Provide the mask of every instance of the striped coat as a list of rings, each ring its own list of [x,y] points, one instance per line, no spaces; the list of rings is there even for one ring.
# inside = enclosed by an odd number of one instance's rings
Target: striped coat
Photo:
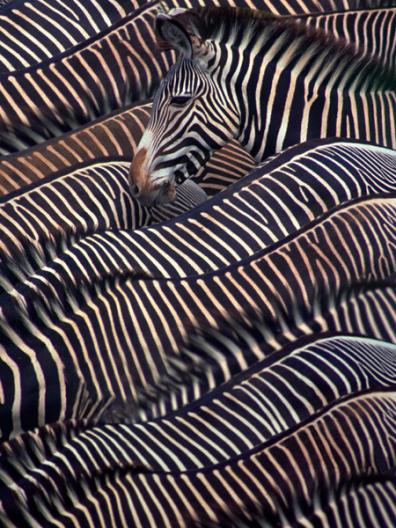
[[[16,191],[58,171],[73,167],[100,159],[119,157],[132,158],[142,134],[147,124],[152,103],[146,103],[138,103],[97,120],[79,129],[26,150],[0,158],[0,196]],[[255,165],[254,160],[235,142],[231,142],[220,151],[216,152],[206,166],[202,168],[196,179],[206,193],[213,194],[224,188],[244,175]]]
[[[382,6],[378,9],[362,9],[360,6],[358,11],[351,11],[310,15],[297,18],[306,24],[321,29],[337,38],[344,39],[353,44],[358,48],[369,55],[379,58],[383,67],[394,72],[396,65],[396,51],[393,36],[396,32],[396,2],[393,7],[385,8]]]
[[[131,11],[137,3],[131,3],[126,11],[123,6],[109,2],[103,8],[99,8],[96,0],[89,0],[91,9],[88,14],[88,7],[74,6],[75,17],[81,17],[77,25],[69,15],[70,25],[65,27],[65,13],[70,14],[71,6],[60,3],[55,11],[48,2],[41,0],[40,10],[30,3],[22,2],[18,9],[7,6],[4,17],[3,38],[0,44],[0,66],[4,65],[4,73],[0,78],[0,99],[3,109],[0,119],[0,153],[5,154],[17,151],[63,133],[124,105],[150,94],[173,62],[172,55],[155,52],[155,38],[151,28],[159,3],[155,2],[136,12]],[[354,13],[337,15],[338,35],[352,42],[368,41],[370,49],[375,49],[375,44],[371,45],[372,35],[368,30],[367,17],[375,18],[376,27],[389,34],[390,18],[382,9],[379,14]],[[333,29],[333,17],[329,14],[322,17],[307,17],[308,24],[324,26]],[[394,62],[394,51],[387,46],[387,38],[380,40],[385,48],[376,50],[379,54],[387,56]],[[128,40],[146,44],[136,48],[128,46]],[[41,20],[46,20],[46,41],[40,26]],[[276,13],[278,10],[264,4],[257,6]],[[30,95],[28,99],[17,95],[22,92]],[[359,20],[358,25],[352,22],[351,18]]]
[[[159,2],[154,2],[126,16],[103,32],[56,56],[29,68],[0,76],[0,154],[8,154],[57,136],[132,102],[150,96],[163,72],[168,70],[173,61],[173,52],[160,53],[153,48],[154,38],[153,25]]]
[[[31,246],[40,252],[49,251],[52,244],[63,248],[70,242],[70,238],[77,239],[90,234],[108,229],[133,229],[179,215],[197,205],[206,198],[205,193],[195,184],[180,187],[177,201],[167,206],[150,209],[144,208],[131,197],[127,187],[127,174],[130,160],[121,158],[105,158],[105,159],[83,164],[76,164],[69,169],[59,171],[42,180],[35,186],[9,194],[0,201],[0,230],[3,243],[0,254],[3,259],[14,259],[22,252],[28,252]]]
[[[95,425],[85,422],[58,423],[24,435],[0,446],[0,517],[6,527],[45,526],[151,527],[196,526],[327,526],[356,528],[365,514],[366,526],[377,527],[390,526],[396,521],[394,467],[395,368],[391,358],[395,353],[395,345],[340,335],[299,343],[283,349],[245,372],[219,391],[164,419],[128,425],[120,424]],[[232,336],[223,349],[233,356],[241,346]],[[259,348],[260,344],[252,335],[247,346]],[[199,345],[195,344],[190,351],[201,353]]]
[[[0,194],[4,194],[35,181],[53,172],[69,165],[106,156],[133,156],[142,133],[146,126],[151,106],[147,103],[134,105],[129,109],[124,109],[75,131],[50,140],[38,147],[3,158],[0,162]],[[301,18],[304,23],[320,27],[340,37],[359,44],[367,43],[383,62],[395,63],[394,51],[390,49],[391,40],[386,36],[393,33],[389,19],[394,20],[394,10],[382,10],[339,13],[335,15],[326,14]],[[244,150],[235,143],[223,152],[215,153],[214,162],[209,161],[207,165],[197,177],[206,192],[212,194],[222,189],[245,174],[254,166],[255,162]],[[384,43],[382,48],[374,48],[378,42]],[[380,30],[384,32],[384,38],[381,38]],[[372,40],[372,34],[377,35],[376,39]],[[215,160],[221,161],[220,166]],[[26,20],[25,15],[21,20]]]
[[[26,0],[15,2],[6,0],[0,3],[0,32],[1,36],[0,47],[0,75],[5,73],[30,67],[51,58],[105,30],[132,11],[144,4],[144,1],[130,0],[126,3],[121,0],[85,0],[83,3],[77,0],[43,0],[33,3]]]
[[[368,55],[367,50],[360,51],[340,40],[300,23],[293,18],[273,17],[254,11],[212,8],[192,11],[181,10],[157,16],[157,30],[160,46],[177,50],[179,58],[156,92],[152,114],[133,161],[130,175],[131,191],[145,204],[164,202],[171,200],[176,185],[195,174],[213,152],[234,138],[259,162],[289,146],[320,137],[345,137],[359,139],[394,148],[396,144],[396,100],[394,72],[387,69],[379,59]],[[380,48],[386,65],[391,58],[386,45]],[[392,29],[393,19],[386,21]]]
[[[271,158],[227,190],[191,211],[204,197],[190,181],[180,186],[175,204],[148,210],[139,205],[127,190],[128,165],[147,116],[147,105],[119,110],[76,131],[0,160],[0,186],[12,193],[0,199],[0,489],[0,526],[91,527],[283,526],[382,527],[396,525],[395,436],[395,274],[396,156],[392,150],[347,140],[319,140],[296,146]],[[235,144],[224,147],[197,179],[212,194],[239,178],[252,162]],[[350,38],[381,34],[392,18],[358,12],[352,20],[346,12],[341,31],[339,15],[308,17],[310,24],[325,24]],[[303,11],[319,3],[313,0],[290,3],[267,0],[259,3],[270,10]],[[103,1],[99,24],[125,17],[119,0]],[[387,39],[375,38],[381,43],[374,51],[392,64],[392,49]],[[326,0],[326,8],[350,8],[354,0]],[[52,44],[66,45],[71,33],[58,40],[55,32]],[[31,4],[20,0],[13,7],[31,9]]]
[[[393,199],[389,192],[395,185],[394,155],[391,151],[343,142],[332,145],[315,145],[287,152],[263,167],[261,182],[257,172],[199,208],[157,228],[130,233],[122,229],[99,232],[86,237],[83,230],[57,244],[53,237],[47,238],[42,217],[33,222],[37,198],[29,205],[27,196],[13,202],[21,231],[16,240],[10,237],[7,245],[14,256],[16,244],[26,248],[26,237],[44,241],[42,253],[24,256],[19,267],[9,266],[0,299],[3,368],[10,381],[4,389],[3,432],[5,437],[50,421],[79,415],[81,393],[88,393],[90,402],[83,416],[96,416],[113,397],[133,401],[142,387],[152,384],[167,370],[168,358],[177,352],[192,328],[214,324],[229,312],[231,298],[233,310],[242,315],[252,310],[261,312],[267,326],[265,355],[302,335],[330,331],[350,332],[395,341],[395,329],[387,322],[395,319],[393,286],[382,283],[391,279],[395,265],[392,249]],[[234,366],[237,370],[257,360],[255,355]],[[20,213],[30,209],[33,214],[27,214],[25,228]],[[49,379],[53,380],[50,391],[45,390]],[[306,175],[306,182],[300,179],[301,169]],[[333,170],[333,186],[327,183]],[[293,163],[300,169],[294,177]],[[292,214],[289,219],[285,212],[288,206]],[[291,193],[293,177],[297,189]]]

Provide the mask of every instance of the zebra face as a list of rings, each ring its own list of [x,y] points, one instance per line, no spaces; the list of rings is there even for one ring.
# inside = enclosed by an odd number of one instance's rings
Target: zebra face
[[[177,33],[181,28],[177,25],[176,32],[172,30],[172,43],[179,53],[178,60],[163,80],[154,98],[151,116],[147,127],[138,146],[130,171],[130,184],[132,193],[143,204],[148,206],[172,201],[176,195],[176,185],[195,175],[208,159],[213,151],[223,146],[233,137],[237,135],[237,123],[236,114],[223,91],[221,84],[217,82],[215,72],[209,67],[210,55],[207,48],[202,53],[203,47],[201,42],[198,47],[187,33]],[[160,37],[169,36],[163,30]]]

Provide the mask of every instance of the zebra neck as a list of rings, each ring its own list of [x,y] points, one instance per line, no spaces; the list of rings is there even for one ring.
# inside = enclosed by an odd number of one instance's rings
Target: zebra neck
[[[233,67],[237,65],[239,55],[243,55],[243,63],[237,72],[244,74],[246,70],[245,63],[255,61],[255,67],[274,63],[276,67],[292,71],[304,62],[309,65],[316,61],[323,67],[329,62],[345,69],[345,78],[353,80],[353,90],[368,90],[388,89],[395,90],[395,72],[383,65],[377,56],[372,56],[372,49],[361,50],[342,38],[338,39],[331,34],[290,17],[278,17],[259,12],[240,9],[236,10],[213,8],[200,13],[204,18],[202,32],[203,39],[213,45],[223,55],[222,59],[216,58],[213,62],[226,61],[230,64],[230,54],[237,56],[232,58]],[[333,89],[347,90],[351,87],[344,78],[339,78]],[[210,24],[207,18],[211,19],[211,12],[218,21]]]
[[[341,101],[350,101],[351,97],[372,98],[395,86],[394,82],[388,86],[390,74],[374,61],[363,55],[356,53],[350,46],[337,43],[324,44],[322,36],[316,43],[303,33],[296,35],[289,31],[280,32],[265,30],[258,34],[247,36],[246,31],[234,34],[227,43],[219,46],[221,59],[217,60],[215,69],[231,103],[237,107],[240,118],[239,141],[258,162],[289,146],[314,137],[353,137],[351,120],[356,119]],[[337,114],[337,121],[332,123],[332,115],[328,119],[328,130],[324,130],[324,114],[328,115],[329,109]]]

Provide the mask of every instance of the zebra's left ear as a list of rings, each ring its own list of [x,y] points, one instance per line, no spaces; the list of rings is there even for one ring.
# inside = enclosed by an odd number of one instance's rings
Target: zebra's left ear
[[[174,49],[185,57],[191,59],[193,55],[193,45],[189,34],[185,28],[176,20],[174,16],[164,13],[158,13],[156,20],[157,43],[161,49]]]

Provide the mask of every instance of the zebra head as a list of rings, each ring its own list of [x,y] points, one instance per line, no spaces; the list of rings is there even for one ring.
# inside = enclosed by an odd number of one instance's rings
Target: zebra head
[[[195,175],[199,169],[207,160],[212,152],[225,144],[236,135],[238,126],[238,113],[218,79],[214,43],[204,41],[199,32],[199,19],[193,11],[177,9],[167,14],[162,13],[157,16],[156,29],[160,47],[175,50],[177,54],[177,60],[161,83],[155,95],[150,120],[139,144],[130,171],[130,184],[132,193],[144,205],[150,205],[171,202],[175,197],[176,185]]]

